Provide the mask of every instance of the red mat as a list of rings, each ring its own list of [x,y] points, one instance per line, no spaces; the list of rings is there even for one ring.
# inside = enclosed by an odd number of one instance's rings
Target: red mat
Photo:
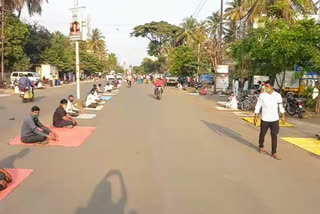
[[[28,178],[33,171],[34,170],[28,169],[4,169],[7,170],[9,172],[12,177],[13,181],[9,184],[8,183],[8,187],[5,190],[1,191],[0,192],[0,201],[2,200],[11,192],[20,184],[27,178]]]
[[[58,137],[57,141],[53,141],[48,144],[44,145],[38,144],[26,144],[21,142],[21,137],[19,136],[17,137],[8,144],[12,145],[17,145],[38,146],[52,146],[73,147],[78,147],[82,145],[90,135],[94,132],[96,128],[94,127],[84,127],[64,128],[55,128],[51,127],[50,129],[54,131],[58,136]]]

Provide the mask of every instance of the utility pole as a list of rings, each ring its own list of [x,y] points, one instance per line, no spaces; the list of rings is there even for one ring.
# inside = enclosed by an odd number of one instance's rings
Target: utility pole
[[[223,28],[223,22],[224,6],[224,0],[221,0],[221,5],[220,20],[220,31],[219,33],[220,45],[222,48],[222,44]]]
[[[76,40],[75,42],[76,60],[76,77],[77,93],[77,99],[80,99],[81,98],[80,89],[80,65],[79,48],[79,41]],[[78,8],[78,0],[74,0],[74,7],[77,8]]]
[[[4,33],[5,27],[5,6],[4,1],[6,0],[1,0],[1,79],[2,81],[5,80],[4,73],[5,66],[4,65],[4,47],[5,37],[4,35],[5,31]]]
[[[201,45],[199,42],[198,47],[198,59],[197,74],[197,82],[199,82],[199,78],[200,64],[200,55]]]

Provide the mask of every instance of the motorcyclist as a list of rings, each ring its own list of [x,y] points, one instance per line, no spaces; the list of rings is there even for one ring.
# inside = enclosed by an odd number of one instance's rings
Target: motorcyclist
[[[19,79],[19,83],[18,84],[19,90],[24,92],[28,90],[30,90],[30,91],[34,97],[33,86],[33,84],[32,83],[27,76],[28,75],[25,75]]]
[[[161,87],[163,93],[164,86],[165,84],[162,78],[160,77],[157,79],[156,80],[154,83],[155,87],[154,93],[155,91],[156,93],[157,87]]]

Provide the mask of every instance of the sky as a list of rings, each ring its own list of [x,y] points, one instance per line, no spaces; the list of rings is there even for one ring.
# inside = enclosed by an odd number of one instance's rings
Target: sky
[[[130,37],[130,34],[135,26],[144,24],[153,21],[166,21],[172,24],[179,25],[183,19],[194,14],[199,4],[203,1],[204,5],[196,17],[200,20],[202,20],[211,15],[213,11],[219,10],[220,6],[220,0],[117,0],[112,1],[108,0],[79,0],[79,6],[86,6],[90,22],[90,28],[100,28],[106,38],[106,42],[108,51],[116,54],[121,65],[124,61],[128,65],[140,65],[143,58],[147,56],[147,46],[149,42],[147,39]],[[48,28],[51,32],[60,31],[67,34],[69,30],[69,24],[71,21],[71,12],[68,10],[74,6],[74,0],[49,0],[49,4],[44,2],[42,16],[37,15],[32,17],[28,16],[27,11],[23,12],[22,17],[25,22],[36,22]]]

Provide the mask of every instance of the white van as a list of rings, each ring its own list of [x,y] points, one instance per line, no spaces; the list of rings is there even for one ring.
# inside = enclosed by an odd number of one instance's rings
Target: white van
[[[32,82],[36,84],[37,84],[42,81],[41,80],[41,79],[38,73],[33,72],[17,71],[16,72],[12,72],[11,74],[10,81],[13,82],[16,80],[19,81],[20,78],[26,75],[27,75],[28,79]]]

